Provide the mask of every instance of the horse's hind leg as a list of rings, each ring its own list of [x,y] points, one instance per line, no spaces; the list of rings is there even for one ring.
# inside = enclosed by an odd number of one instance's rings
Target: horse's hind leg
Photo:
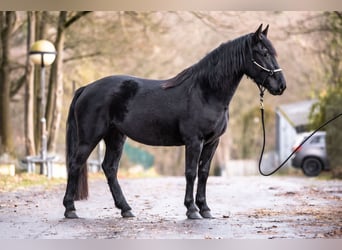
[[[77,151],[71,156],[69,164],[68,177],[66,192],[63,200],[63,204],[66,210],[65,211],[64,216],[71,219],[78,218],[74,204],[75,197],[82,172],[82,168],[87,167],[86,162],[90,154],[95,146],[87,144],[77,145]],[[84,178],[88,178],[85,175]]]
[[[122,217],[134,217],[133,213],[131,212],[131,208],[128,204],[123,194],[117,178],[117,174],[119,163],[121,157],[124,144],[126,137],[119,132],[113,129],[113,130],[108,132],[107,136],[104,139],[106,146],[106,150],[105,157],[103,162],[102,167],[106,176],[110,190],[113,196],[114,201],[117,208],[121,209],[121,213]]]

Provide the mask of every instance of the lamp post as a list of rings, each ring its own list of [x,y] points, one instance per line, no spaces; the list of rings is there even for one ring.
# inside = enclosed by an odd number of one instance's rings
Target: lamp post
[[[47,137],[46,124],[45,111],[46,107],[45,88],[45,66],[51,65],[54,61],[56,57],[56,51],[54,45],[50,42],[46,40],[39,40],[34,43],[31,47],[29,53],[30,59],[34,64],[39,65],[41,69],[40,72],[40,97],[41,101],[40,106],[41,110],[40,111],[41,133],[41,149],[40,153],[41,171],[42,172],[47,159]]]

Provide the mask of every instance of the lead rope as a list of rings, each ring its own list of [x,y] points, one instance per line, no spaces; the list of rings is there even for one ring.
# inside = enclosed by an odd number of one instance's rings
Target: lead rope
[[[260,154],[259,163],[259,173],[263,176],[268,176],[272,175],[276,172],[287,163],[287,162],[305,142],[311,138],[316,132],[320,130],[327,125],[341,116],[342,116],[342,113],[339,114],[327,121],[315,130],[297,146],[287,158],[274,170],[269,173],[264,173],[261,169],[261,165],[263,157],[266,141],[265,123],[264,120],[264,110],[263,99],[265,90],[266,89],[262,87],[258,85],[258,86],[260,90],[260,107],[262,124],[263,136],[263,142],[262,149]]]

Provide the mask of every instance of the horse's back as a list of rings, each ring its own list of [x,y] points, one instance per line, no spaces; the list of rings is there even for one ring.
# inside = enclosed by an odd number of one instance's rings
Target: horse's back
[[[121,75],[116,75],[103,78],[87,85],[76,104],[76,111],[78,114],[79,124],[86,129],[93,125],[93,130],[116,129],[131,138],[142,143],[152,145],[182,145],[183,143],[179,130],[179,121],[186,111],[186,98],[184,98],[184,92],[176,89],[167,89],[162,88],[163,81],[153,80]]]

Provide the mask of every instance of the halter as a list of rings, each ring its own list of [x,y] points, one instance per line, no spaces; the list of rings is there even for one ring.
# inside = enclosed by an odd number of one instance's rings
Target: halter
[[[264,83],[268,77],[273,75],[274,73],[281,72],[282,70],[281,68],[275,69],[269,69],[264,67],[258,63],[257,63],[253,57],[253,54],[250,55],[252,55],[252,59],[251,60],[253,64],[260,68],[268,73],[261,84],[257,84],[258,87],[260,91],[260,108],[263,109],[263,99],[264,93],[266,90],[265,86],[264,88]]]
[[[274,73],[282,71],[282,70],[281,68],[270,70],[272,69],[268,69],[264,67],[255,61],[253,57],[252,60],[253,64],[254,64],[263,70],[269,73],[269,76],[272,76]]]
[[[248,45],[251,57],[251,62],[259,68],[267,72],[268,73],[261,84],[257,84],[257,87],[258,85],[260,91],[260,95],[261,99],[263,98],[264,93],[266,89],[263,85],[266,80],[268,77],[273,75],[274,73],[281,72],[282,70],[281,68],[275,69],[269,69],[265,67],[264,67],[257,62],[256,61],[253,56],[253,53],[252,48],[250,43],[249,41]],[[262,104],[262,100],[261,101]],[[251,35],[252,37],[252,34]]]

